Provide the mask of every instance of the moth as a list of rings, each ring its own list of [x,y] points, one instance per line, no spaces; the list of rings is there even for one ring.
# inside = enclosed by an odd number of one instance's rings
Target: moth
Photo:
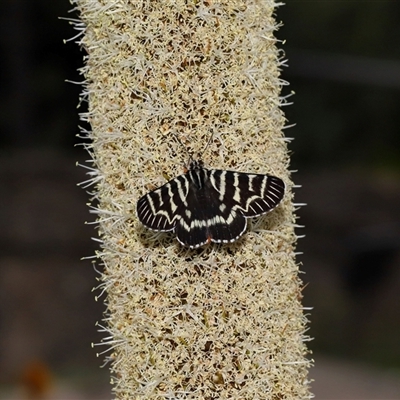
[[[247,219],[265,214],[274,209],[283,199],[285,192],[285,184],[282,179],[270,175],[246,173],[226,170],[206,169],[201,160],[192,160],[186,173],[172,179],[159,188],[149,192],[139,199],[137,203],[137,217],[145,227],[157,231],[174,231],[179,243],[192,249],[211,243],[231,243],[237,240],[245,233],[247,226]]]

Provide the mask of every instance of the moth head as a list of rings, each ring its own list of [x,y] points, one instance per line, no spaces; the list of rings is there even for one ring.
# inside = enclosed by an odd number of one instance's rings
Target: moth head
[[[204,165],[202,160],[192,160],[189,165],[189,170],[194,170],[203,168],[203,164]]]

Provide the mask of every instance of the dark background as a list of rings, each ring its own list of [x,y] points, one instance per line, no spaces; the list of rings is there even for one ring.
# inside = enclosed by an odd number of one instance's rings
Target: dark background
[[[288,0],[288,4],[278,9],[277,18],[285,24],[276,35],[287,42],[282,46],[290,67],[282,67],[282,78],[290,82],[282,92],[295,104],[284,108],[289,124],[297,123],[285,133],[295,139],[290,145],[295,182],[304,186],[297,190],[297,202],[309,204],[299,210],[299,224],[307,225],[297,233],[307,236],[299,241],[301,269],[305,272],[304,306],[313,306],[309,334],[316,339],[308,344],[314,352],[317,372],[334,363],[340,372],[346,370],[338,362],[349,362],[391,372],[394,381],[398,380],[400,367],[400,210],[400,137],[399,133],[400,47],[400,1],[300,1]],[[95,301],[91,288],[96,285],[96,273],[90,260],[79,261],[81,257],[93,255],[97,246],[89,238],[96,235],[93,226],[83,224],[93,219],[86,206],[88,195],[75,185],[87,178],[85,169],[75,167],[76,161],[83,163],[88,157],[80,145],[78,113],[85,110],[86,104],[77,109],[81,87],[64,81],[83,81],[77,71],[82,65],[83,53],[73,41],[62,43],[77,34],[67,22],[57,17],[76,18],[67,0],[2,0],[0,7],[0,164],[0,397],[5,398],[22,387],[36,395],[62,383],[87,397],[108,397],[108,369],[99,370],[103,357],[97,358],[90,344],[102,340],[94,322],[101,320],[102,304]]]

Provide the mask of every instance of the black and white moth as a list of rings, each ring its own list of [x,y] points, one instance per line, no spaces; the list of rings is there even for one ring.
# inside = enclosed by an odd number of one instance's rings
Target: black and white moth
[[[285,192],[285,185],[282,179],[274,176],[204,168],[202,161],[192,161],[187,172],[174,178],[162,186],[144,195],[137,203],[137,215],[141,223],[147,228],[158,231],[174,231],[179,242],[183,245],[194,249],[211,242],[220,243],[232,243],[243,235],[247,226],[247,218],[256,217],[273,210],[282,200]]]

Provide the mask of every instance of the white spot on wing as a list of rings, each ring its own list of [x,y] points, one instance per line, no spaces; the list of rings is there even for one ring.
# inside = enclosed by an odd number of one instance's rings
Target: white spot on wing
[[[255,175],[251,174],[249,174],[248,177],[249,181],[248,182],[249,187],[249,191],[254,191],[253,185],[253,181],[255,177]]]
[[[268,180],[268,178],[266,175],[262,180],[260,191],[260,197],[264,197],[265,196],[265,192]]]
[[[186,177],[187,176],[182,176],[184,185],[183,187],[181,180],[182,179],[176,178],[177,189],[179,197],[181,201],[184,205],[186,207],[188,207],[188,204],[186,199],[188,191],[188,181]]]
[[[238,203],[240,203],[241,199],[241,196],[239,184],[239,174],[235,173],[234,174],[234,184],[233,182],[234,188],[234,194],[233,199]]]
[[[174,194],[172,190],[172,188],[171,184],[167,183],[165,186],[165,187],[168,191],[168,193],[170,205],[171,210],[172,214],[174,214],[178,207],[176,203],[175,203],[173,198]]]
[[[227,171],[222,171],[220,177],[220,182],[219,193],[220,191],[219,200],[222,201],[223,201],[226,191],[226,177]]]

